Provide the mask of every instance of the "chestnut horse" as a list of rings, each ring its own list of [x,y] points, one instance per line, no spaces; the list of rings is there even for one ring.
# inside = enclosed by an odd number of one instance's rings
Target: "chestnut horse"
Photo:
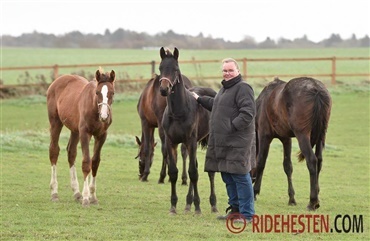
[[[195,211],[196,215],[201,213],[200,204],[200,198],[198,192],[198,175],[197,148],[198,141],[204,148],[207,144],[209,131],[209,121],[210,113],[200,105],[197,102],[189,90],[185,88],[184,81],[179,68],[178,61],[179,52],[176,47],[173,54],[168,50],[165,51],[163,47],[160,50],[161,61],[159,69],[160,71],[160,92],[162,96],[166,96],[167,105],[164,111],[162,121],[162,126],[165,133],[165,144],[167,149],[168,159],[168,172],[171,183],[171,203],[170,214],[176,214],[176,207],[178,198],[176,191],[176,184],[178,176],[177,161],[177,148],[178,144],[183,143],[186,147],[189,157],[189,166],[188,170],[190,181],[189,189],[187,194],[185,212],[190,211],[191,205],[194,201]],[[212,212],[217,212],[216,203],[216,197],[214,189],[214,173],[208,172],[211,189],[210,199],[211,209]],[[216,96],[216,92],[209,88],[198,88],[193,90],[200,95]]]
[[[166,98],[160,95],[159,88],[159,75],[154,75],[148,82],[141,94],[137,105],[137,109],[141,122],[142,131],[141,138],[136,136],[136,142],[139,147],[139,151],[137,157],[139,160],[139,179],[144,182],[148,181],[148,176],[150,173],[150,169],[153,162],[154,150],[156,144],[154,140],[154,131],[157,127],[161,142],[162,162],[162,166],[158,183],[163,183],[166,176],[167,157],[167,153],[164,142],[165,138],[163,129],[161,123],[164,110],[166,106]],[[187,155],[186,149],[182,144],[181,149],[183,162],[182,185],[187,185],[186,159]],[[186,89],[192,86],[191,82],[186,76],[182,76]]]
[[[310,181],[310,199],[307,209],[312,210],[319,208],[319,175],[322,165],[322,152],[325,145],[325,140],[332,104],[330,95],[323,83],[315,79],[307,77],[299,77],[286,82],[276,78],[263,89],[256,101],[257,114],[255,119],[258,145],[257,146],[257,163],[256,178],[254,186],[254,196],[260,193],[261,183],[270,144],[274,138],[278,138],[283,144],[284,156],[283,164],[285,172],[287,176],[288,184],[289,205],[297,205],[294,197],[295,193],[292,182],[291,141],[291,137],[296,137],[298,141],[300,150],[298,157],[299,161],[306,159],[307,167],[309,171]],[[311,150],[315,146],[315,153]]]
[[[96,196],[96,177],[100,161],[101,150],[107,136],[107,130],[112,122],[112,112],[111,105],[113,101],[115,72],[113,70],[109,73],[103,73],[100,69],[95,74],[96,80],[90,82],[86,79],[80,76],[74,75],[64,75],[56,79],[49,87],[47,93],[47,104],[48,116],[50,124],[50,139],[49,156],[51,164],[51,179],[50,184],[52,201],[58,201],[57,162],[60,150],[59,145],[59,136],[64,125],[70,130],[70,138],[67,147],[68,159],[70,171],[71,185],[74,197],[78,201],[82,201],[82,205],[97,204],[98,200]],[[80,140],[81,144],[82,154],[82,170],[84,177],[83,191],[81,197],[75,164],[77,152],[77,146]],[[95,139],[93,156],[90,159],[89,144],[92,135]],[[90,171],[92,171],[92,176],[90,186],[88,182]]]

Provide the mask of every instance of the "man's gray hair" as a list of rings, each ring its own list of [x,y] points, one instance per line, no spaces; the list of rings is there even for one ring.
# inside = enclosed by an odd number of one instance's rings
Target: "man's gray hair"
[[[233,62],[236,66],[237,70],[241,70],[239,68],[239,66],[236,60],[232,58],[226,58],[222,60],[222,64],[227,63]]]

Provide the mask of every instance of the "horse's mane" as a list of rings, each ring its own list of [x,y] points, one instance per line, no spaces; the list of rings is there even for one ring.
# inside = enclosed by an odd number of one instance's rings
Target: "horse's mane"
[[[166,47],[165,50],[166,55],[171,56],[173,56],[173,54],[170,49]]]
[[[272,81],[265,86],[258,97],[256,101],[256,105],[258,109],[262,102],[266,97],[266,96],[270,96],[271,92],[279,85],[284,84],[286,84],[286,82],[282,80],[281,80],[276,76],[273,81]]]

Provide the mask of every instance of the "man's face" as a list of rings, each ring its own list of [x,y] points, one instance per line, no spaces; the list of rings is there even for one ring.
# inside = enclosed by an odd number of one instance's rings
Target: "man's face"
[[[235,63],[231,62],[227,62],[229,63],[224,63],[223,66],[222,70],[223,78],[227,81],[239,75],[239,71],[236,66]]]

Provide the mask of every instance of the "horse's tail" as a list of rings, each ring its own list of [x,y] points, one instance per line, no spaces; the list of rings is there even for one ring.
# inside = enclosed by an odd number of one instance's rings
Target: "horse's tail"
[[[205,137],[198,141],[198,143],[201,147],[202,150],[206,149],[208,145],[208,136],[210,135],[206,135]]]
[[[316,145],[322,144],[323,149],[325,146],[325,141],[326,133],[330,116],[331,108],[331,98],[329,92],[325,89],[318,89],[313,95],[314,104],[313,105],[311,119],[311,125],[312,123],[310,139],[312,149]],[[305,158],[301,151],[298,154],[298,160],[302,162]]]

